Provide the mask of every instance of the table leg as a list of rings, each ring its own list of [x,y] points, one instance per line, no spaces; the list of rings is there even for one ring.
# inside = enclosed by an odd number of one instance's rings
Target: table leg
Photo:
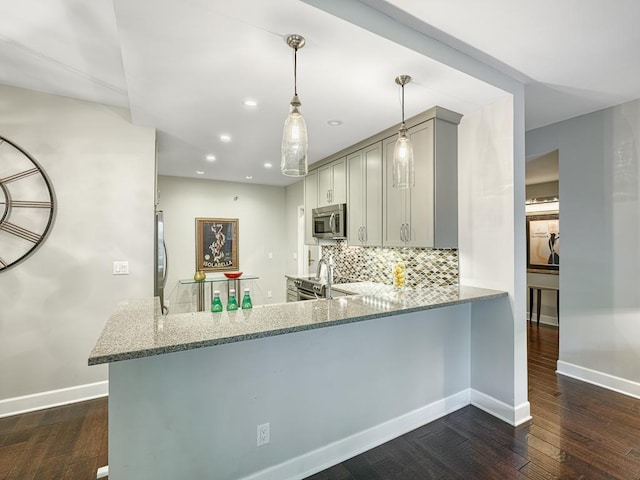
[[[537,325],[539,325],[540,321],[541,307],[542,303],[541,302],[541,294],[542,290],[541,289],[537,289]]]
[[[559,290],[557,290],[557,316],[558,326],[559,324],[559,301],[560,297],[559,294]]]
[[[530,323],[532,319],[533,305],[533,288],[529,287],[529,321]]]

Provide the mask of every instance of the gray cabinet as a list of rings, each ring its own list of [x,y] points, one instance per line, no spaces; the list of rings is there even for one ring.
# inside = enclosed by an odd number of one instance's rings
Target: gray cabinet
[[[382,184],[383,177],[382,166],[382,142],[378,142],[347,156],[348,185],[347,194],[348,203],[347,214],[348,225],[347,230],[348,243],[351,245],[382,246],[382,195],[383,191]]]
[[[305,245],[315,245],[319,242],[313,235],[313,228],[312,209],[317,208],[318,206],[318,170],[310,170],[304,179],[304,183],[305,229]]]
[[[409,128],[408,133],[414,147],[415,175],[415,187],[407,189],[398,189],[392,187],[392,166],[393,152],[397,136],[389,137],[383,141],[384,184],[383,213],[383,245],[446,248],[457,248],[457,124],[435,118]]]
[[[346,203],[346,160],[344,157],[318,168],[318,207],[342,203]]]

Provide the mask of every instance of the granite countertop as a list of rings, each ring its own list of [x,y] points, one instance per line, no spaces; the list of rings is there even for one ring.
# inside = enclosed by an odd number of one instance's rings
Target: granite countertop
[[[122,301],[107,322],[104,329],[88,359],[89,366],[151,356],[308,330],[424,310],[508,296],[506,292],[465,286],[434,287],[426,289],[397,289],[391,286],[368,282],[336,284],[333,289],[352,295],[335,298],[257,306],[252,309],[218,313],[198,312],[161,316],[158,299],[151,298]]]

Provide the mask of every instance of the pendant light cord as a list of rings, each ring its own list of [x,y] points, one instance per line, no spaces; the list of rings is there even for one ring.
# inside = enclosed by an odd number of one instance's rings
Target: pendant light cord
[[[294,48],[294,95],[297,95],[297,48]]]
[[[402,123],[404,126],[405,120],[404,103],[404,84],[403,84],[401,89],[402,91],[402,103],[401,101],[402,107],[401,106],[402,111]]]

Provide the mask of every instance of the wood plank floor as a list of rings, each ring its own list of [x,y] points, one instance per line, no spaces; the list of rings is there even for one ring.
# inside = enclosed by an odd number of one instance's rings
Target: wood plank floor
[[[543,480],[554,479],[640,479],[640,401],[608,390],[555,374],[558,351],[558,328],[532,323],[528,328],[529,399],[533,418],[530,424],[514,428],[474,407],[469,406],[313,476],[306,480],[355,480],[494,479],[498,480],[521,479]]]
[[[529,370],[529,396],[533,418],[530,424],[515,429],[474,407],[465,408],[313,476],[307,480],[328,480],[523,479],[547,480],[552,479],[640,479],[640,400],[635,399],[555,374],[558,345],[557,328],[532,324],[528,328]],[[0,480],[93,480],[98,467],[107,464],[107,398],[0,419]]]

